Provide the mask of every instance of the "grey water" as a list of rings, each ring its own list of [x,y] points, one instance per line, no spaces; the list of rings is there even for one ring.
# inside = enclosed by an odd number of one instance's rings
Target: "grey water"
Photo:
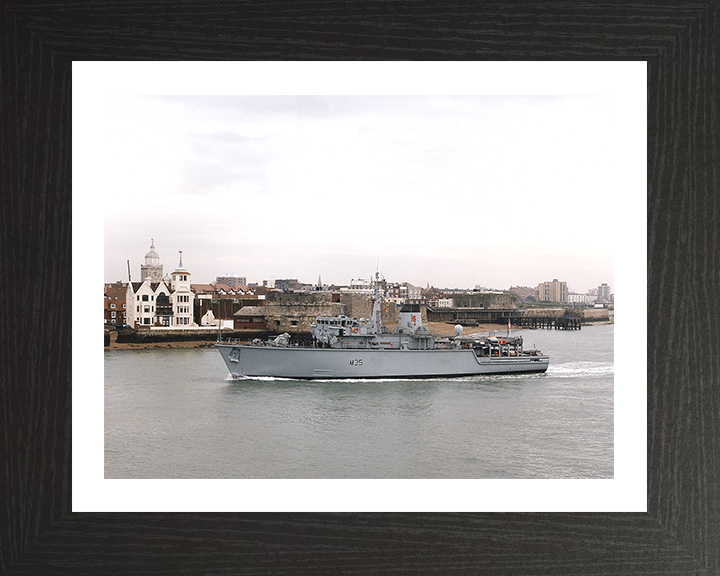
[[[526,347],[535,346],[550,356],[550,368],[543,375],[480,376],[452,379],[325,381],[301,381],[273,379],[231,380],[219,353],[214,349],[168,349],[106,350],[104,360],[105,478],[344,479],[590,479],[613,478],[614,396],[613,325],[598,325],[575,330],[521,330]]]

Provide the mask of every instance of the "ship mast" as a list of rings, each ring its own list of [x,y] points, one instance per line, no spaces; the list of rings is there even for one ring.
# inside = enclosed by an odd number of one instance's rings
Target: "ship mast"
[[[374,294],[372,299],[373,307],[371,321],[371,328],[374,332],[379,334],[381,331],[381,298],[379,278],[379,271],[376,270],[374,285]]]

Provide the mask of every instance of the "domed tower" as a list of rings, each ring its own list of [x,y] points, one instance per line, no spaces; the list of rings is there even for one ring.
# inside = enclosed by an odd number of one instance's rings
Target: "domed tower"
[[[159,255],[155,251],[154,241],[152,238],[150,250],[145,256],[145,263],[141,267],[141,281],[144,281],[149,278],[151,282],[160,282],[163,278],[163,267],[160,263]]]

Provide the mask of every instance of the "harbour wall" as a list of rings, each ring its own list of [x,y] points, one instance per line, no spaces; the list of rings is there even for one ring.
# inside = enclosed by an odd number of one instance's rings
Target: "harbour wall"
[[[464,307],[454,307],[452,308],[430,308],[427,313],[429,321],[436,322],[456,323],[467,326],[476,326],[483,323],[505,324],[509,321],[513,324],[529,325],[528,319],[535,319],[537,325],[542,325],[553,319],[568,318],[576,318],[582,323],[610,321],[610,309],[582,309],[555,307],[551,308],[536,307],[512,308],[486,308]]]
[[[126,344],[137,344],[171,342],[216,342],[218,333],[217,330],[147,330],[119,329],[117,336],[117,343]],[[266,339],[271,335],[267,330],[259,331],[231,330],[226,329],[222,331],[222,339],[238,339],[250,341],[256,338]],[[107,337],[105,341],[105,346],[109,345],[109,340]]]
[[[609,321],[611,316],[610,315],[611,310],[607,309],[582,309],[581,312],[581,318],[586,322],[605,321]]]

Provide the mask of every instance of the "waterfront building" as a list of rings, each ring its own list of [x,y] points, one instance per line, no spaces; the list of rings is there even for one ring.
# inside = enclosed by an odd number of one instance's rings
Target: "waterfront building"
[[[106,327],[112,327],[116,325],[123,325],[127,323],[126,314],[126,299],[127,285],[119,281],[115,283],[106,283],[104,287],[104,323]]]
[[[127,287],[126,296],[127,323],[132,327],[148,327],[152,326],[175,327],[186,327],[197,326],[193,319],[194,295],[191,289],[190,280],[190,272],[184,268],[182,261],[182,251],[180,251],[179,265],[171,274],[169,278],[156,279],[156,273],[158,269],[162,270],[157,254],[151,245],[151,250],[146,257],[146,268],[148,272],[144,277],[141,269],[142,282],[130,282]]]
[[[549,302],[568,303],[568,294],[567,283],[558,281],[558,279],[554,279],[550,282],[544,282],[539,284],[537,289],[539,302]]]
[[[245,306],[233,314],[234,325],[234,329],[239,330],[249,330],[262,331],[267,329],[265,318],[265,306]]]

